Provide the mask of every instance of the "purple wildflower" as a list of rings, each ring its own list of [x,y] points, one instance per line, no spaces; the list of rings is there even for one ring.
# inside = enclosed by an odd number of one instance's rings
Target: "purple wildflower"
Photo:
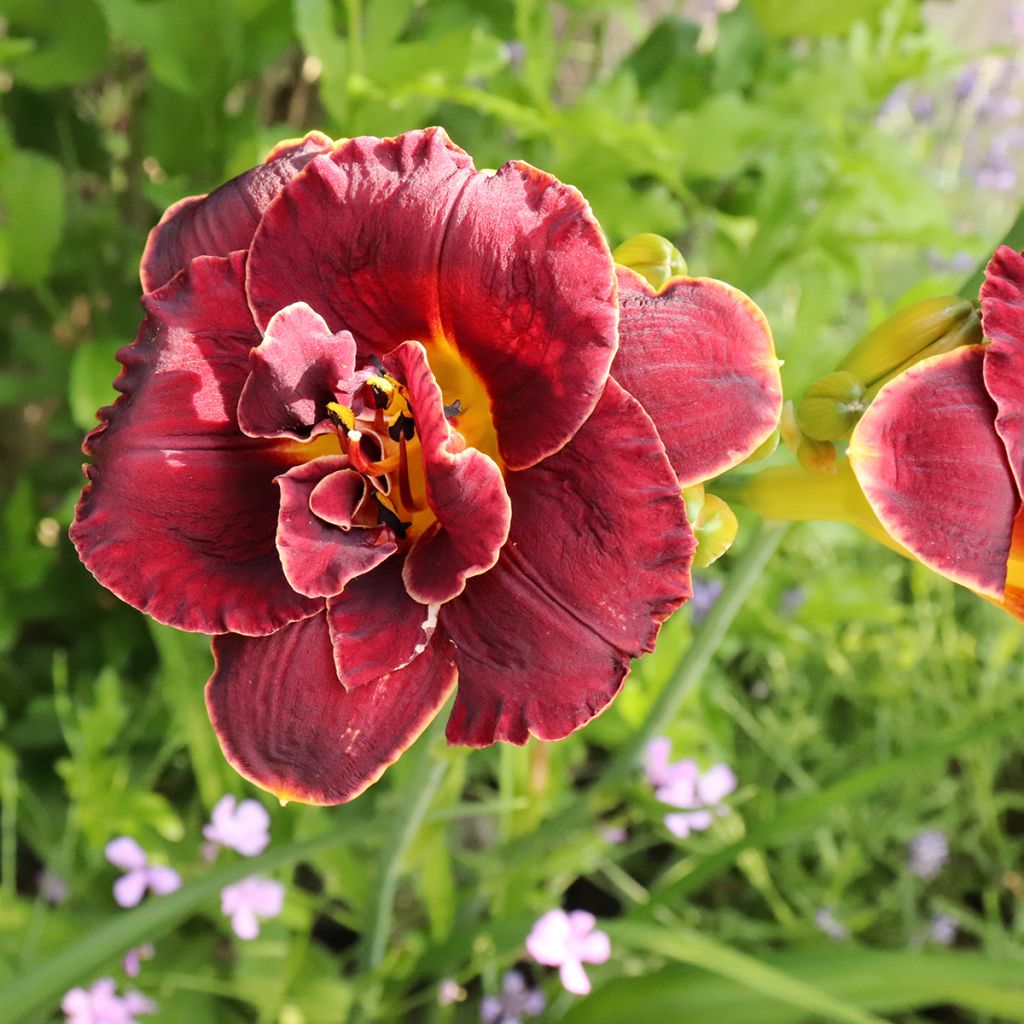
[[[106,977],[98,980],[88,989],[77,987],[67,992],[62,1001],[61,1008],[66,1016],[66,1024],[137,1024],[136,1015],[155,1013],[157,1005],[137,991],[129,990],[122,998],[116,994],[116,984],[112,978]]]
[[[589,979],[583,968],[583,963],[602,964],[610,958],[610,941],[606,933],[596,930],[596,919],[591,913],[578,910],[568,913],[558,908],[543,914],[535,924],[525,942],[529,955],[540,964],[559,968],[561,982],[568,992],[580,995],[587,995],[591,988]]]
[[[66,902],[68,894],[68,886],[66,881],[59,875],[48,868],[43,868],[37,876],[37,884],[39,893],[43,900],[52,905],[59,906]]]
[[[908,845],[908,870],[915,876],[926,881],[934,879],[948,860],[949,854],[948,843],[944,833],[938,830],[926,830],[915,836]]]
[[[142,960],[151,960],[155,953],[154,946],[150,943],[146,943],[141,946],[130,949],[125,955],[122,962],[123,969],[126,974],[131,977],[136,977],[140,974]]]
[[[843,941],[849,937],[849,929],[838,920],[830,909],[822,907],[815,912],[815,923],[820,931],[833,941]]]
[[[930,930],[930,937],[932,941],[940,945],[949,946],[953,944],[957,935],[957,926],[955,920],[948,915],[938,914],[932,918]]]
[[[690,603],[692,625],[698,625],[709,613],[721,594],[724,586],[723,582],[717,578],[704,579],[700,577],[694,577],[692,581],[692,597]]]
[[[251,876],[223,889],[221,895],[222,913],[231,918],[232,927],[238,937],[245,940],[255,939],[259,933],[259,918],[272,918],[280,914],[283,907],[284,887],[281,883],[256,876]]]
[[[483,1024],[521,1024],[522,1018],[538,1016],[544,1011],[546,1002],[543,992],[538,989],[528,987],[523,975],[516,971],[508,971],[503,978],[501,995],[489,995],[484,998],[481,1004],[480,1014]]]
[[[203,835],[209,842],[232,849],[245,856],[256,856],[266,848],[270,840],[269,831],[270,817],[263,805],[254,800],[244,800],[239,804],[233,795],[224,795],[214,807],[211,816],[211,823],[203,827]]]
[[[171,867],[151,864],[147,854],[132,837],[122,836],[109,841],[105,849],[105,856],[110,863],[126,872],[114,883],[113,892],[115,900],[122,908],[134,907],[141,901],[147,889],[158,895],[166,895],[179,889],[181,885],[180,875]]]
[[[728,809],[720,802],[735,790],[737,783],[736,775],[729,766],[723,763],[714,765],[703,774],[698,771],[694,762],[683,762],[693,765],[693,770],[685,775],[681,773],[666,785],[659,788],[656,793],[658,800],[681,810],[665,816],[664,822],[667,828],[679,838],[685,838],[693,832],[705,830],[711,826],[714,817],[728,813]]]

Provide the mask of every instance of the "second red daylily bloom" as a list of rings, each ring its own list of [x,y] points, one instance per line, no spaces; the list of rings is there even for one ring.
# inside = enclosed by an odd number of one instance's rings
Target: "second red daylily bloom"
[[[1003,245],[991,259],[981,291],[982,325],[987,343],[966,346],[919,363],[884,386],[853,432],[848,457],[862,491],[882,526],[909,553],[934,570],[992,600],[1018,618],[1024,619],[1024,392],[1024,256]]]
[[[631,659],[651,649],[663,618],[687,598],[693,542],[679,488],[735,465],[772,432],[781,402],[777,364],[764,318],[746,297],[718,281],[675,279],[657,294],[629,270],[616,271],[600,231],[580,193],[522,162],[484,173],[437,128],[387,139],[359,138],[334,144],[319,134],[277,147],[266,163],[210,194],[172,206],[150,237],[141,267],[147,316],[134,343],[121,352],[120,398],[86,442],[92,462],[72,533],[81,557],[102,584],[163,623],[212,634],[217,668],[207,687],[208,710],[227,757],[243,775],[285,799],[337,804],[360,793],[411,743],[458,685],[448,740],[469,745],[562,738],[601,711],[620,689]]]

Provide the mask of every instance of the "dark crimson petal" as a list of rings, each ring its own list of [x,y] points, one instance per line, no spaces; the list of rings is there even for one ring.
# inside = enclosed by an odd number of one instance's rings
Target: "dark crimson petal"
[[[403,558],[397,556],[388,560],[374,570],[351,581],[341,594],[328,600],[328,621],[334,646],[335,666],[342,683],[349,689],[369,683],[405,665],[424,651],[435,630],[437,619],[437,606],[429,608],[409,596],[402,578]]]
[[[440,267],[441,307],[445,334],[481,378],[489,394],[501,457],[511,469],[524,469],[561,448],[588,417],[601,395],[617,346],[615,281],[610,253],[587,203],[577,190],[522,162],[510,162],[493,175],[479,175],[469,182],[456,203],[447,232]]]
[[[296,591],[311,597],[325,597],[338,594],[350,580],[374,568],[397,550],[391,531],[386,526],[347,529],[336,524],[349,520],[361,502],[365,491],[365,484],[361,476],[348,468],[348,459],[342,456],[325,456],[295,467],[277,478],[281,493],[277,537],[277,546],[285,576]],[[313,512],[310,506],[313,489],[317,491],[324,518]],[[319,485],[336,475],[344,477],[328,490]],[[324,505],[332,497],[338,505]]]
[[[425,604],[441,604],[461,594],[468,578],[484,573],[494,565],[507,538],[511,516],[510,503],[498,465],[482,451],[465,447],[461,435],[451,429],[445,416],[442,395],[431,370],[422,344],[408,341],[384,360],[389,369],[406,384],[421,447],[428,503],[438,520],[414,541],[405,559],[404,580],[410,596]]]
[[[1007,246],[1000,246],[989,263],[981,293],[984,335],[992,341],[986,350],[984,365],[985,384],[997,407],[996,428],[1006,447],[1019,492],[1024,496],[1024,257]]]
[[[707,278],[673,278],[659,294],[640,276],[620,266],[618,273],[620,313],[619,332],[620,346],[611,370],[615,379],[640,402],[654,420],[682,486],[702,482],[734,466],[751,454],[774,430],[781,412],[782,386],[769,325],[758,307],[743,293],[725,283]]]
[[[143,291],[152,291],[166,283],[198,255],[225,256],[236,250],[247,249],[264,210],[285,185],[316,155],[329,151],[334,144],[331,139],[319,132],[310,132],[303,139],[277,145],[262,164],[226,183],[208,195],[188,197],[172,205],[149,235],[140,266],[140,275]]]
[[[854,430],[847,454],[863,492],[886,530],[919,560],[941,574],[980,593],[999,598],[1003,592],[1015,515],[1020,503],[1003,444],[994,429],[995,407],[982,381],[985,346],[975,344],[923,361],[899,376],[882,389]]]
[[[332,330],[349,329],[361,350],[383,354],[406,339],[428,340],[440,334],[437,276],[443,238],[451,207],[473,173],[471,158],[451,143],[442,129],[409,132],[394,139],[356,138],[341,145],[328,156],[313,161],[268,208],[252,242],[248,279],[249,300],[258,323],[264,327],[276,311],[296,301],[308,301],[327,321]]]
[[[324,615],[318,615],[257,640],[228,634],[213,641],[216,668],[206,687],[206,701],[211,721],[228,762],[244,777],[282,800],[324,805],[345,803],[363,792],[411,745],[445,702],[455,682],[455,671],[446,643],[436,640],[407,667],[353,691],[346,691],[335,675],[331,641]]]
[[[307,304],[299,302],[278,311],[270,320],[262,341],[250,354],[251,372],[242,391],[238,408],[238,422],[243,432],[253,437],[288,437],[301,440],[333,428],[327,421],[327,403],[332,402],[350,381],[355,368],[355,344],[350,332],[331,333],[323,319]]]
[[[459,694],[447,728],[450,742],[481,746],[500,740],[523,744],[531,733],[543,739],[559,739],[585,723],[612,701],[629,670],[630,659],[652,649],[661,621],[690,595],[689,568],[694,545],[677,482],[651,420],[634,399],[611,379],[594,413],[564,449],[527,471],[509,474],[507,481],[513,509],[512,531],[495,568],[469,582],[463,596],[440,609],[440,625],[454,643],[459,675]]]
[[[166,287],[145,297],[148,315],[135,342],[118,353],[124,369],[115,386],[124,393],[115,405],[101,411],[101,423],[86,440],[85,451],[94,458],[70,534],[84,563],[105,587],[159,621],[187,630],[262,635],[315,612],[320,604],[293,592],[282,571],[275,544],[279,494],[273,478],[304,457],[299,445],[248,439],[239,432],[234,412],[248,371],[250,349],[259,339],[243,296],[244,253],[225,258],[201,257]]]

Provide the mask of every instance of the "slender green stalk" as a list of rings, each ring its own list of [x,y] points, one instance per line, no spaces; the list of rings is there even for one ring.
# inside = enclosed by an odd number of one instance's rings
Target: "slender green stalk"
[[[433,742],[442,732],[447,716],[447,705],[432,724],[421,742],[418,761],[404,794],[404,801],[396,813],[397,828],[389,849],[380,880],[374,912],[366,938],[364,963],[367,971],[375,971],[383,961],[391,929],[395,895],[403,863],[444,777],[448,762],[443,758],[435,759],[432,752]]]
[[[1022,208],[1013,223],[999,243],[1001,245],[1007,245],[1019,251],[1024,249],[1024,208]],[[984,260],[972,275],[963,284],[957,293],[963,297],[976,300],[985,277],[985,271],[988,261]]]
[[[659,695],[643,723],[608,767],[602,781],[618,780],[634,771],[648,742],[666,729],[677,713],[688,693],[709,665],[736,616],[760,578],[763,571],[788,529],[787,525],[758,523],[754,528],[748,546],[735,563],[723,590],[679,661],[673,674]]]

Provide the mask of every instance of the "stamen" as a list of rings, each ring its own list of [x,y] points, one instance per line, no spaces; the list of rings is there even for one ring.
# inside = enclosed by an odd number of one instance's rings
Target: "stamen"
[[[460,416],[463,412],[461,404],[461,399],[456,399],[452,404],[443,406],[443,409],[445,417],[450,420]]]
[[[425,502],[414,499],[410,485],[408,457],[406,438],[402,437],[399,443],[399,461],[398,472],[399,494],[404,508],[414,512],[426,508]]]
[[[415,421],[403,411],[391,424],[388,428],[388,434],[394,442],[403,439],[410,440],[413,438],[415,429]]]
[[[354,430],[355,424],[355,415],[353,409],[338,402],[329,402],[326,407],[328,417],[335,426],[343,428],[348,431]]]
[[[408,529],[412,525],[410,521],[403,521],[392,506],[389,500],[377,492],[373,495],[378,505],[380,522],[392,529],[398,540],[404,540]]]

